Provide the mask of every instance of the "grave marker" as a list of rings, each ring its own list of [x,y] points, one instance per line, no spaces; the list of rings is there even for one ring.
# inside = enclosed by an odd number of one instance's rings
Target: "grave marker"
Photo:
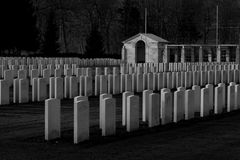
[[[61,111],[60,100],[58,99],[49,99],[45,100],[45,140],[50,140],[58,138],[60,138],[60,125],[61,127],[60,118]]]

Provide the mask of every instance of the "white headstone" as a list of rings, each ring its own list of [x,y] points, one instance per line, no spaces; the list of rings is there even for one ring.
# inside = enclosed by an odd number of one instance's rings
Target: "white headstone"
[[[69,98],[70,96],[70,76],[65,76],[64,79],[64,98]]]
[[[153,73],[153,88],[154,92],[156,90],[158,90],[158,73]]]
[[[172,93],[170,92],[164,92],[162,93],[161,94],[161,113],[160,111],[161,115],[161,124],[163,125],[169,123],[171,123],[173,118],[172,113],[173,113],[172,98]]]
[[[222,70],[221,73],[221,83],[227,83],[227,71],[226,70]]]
[[[85,76],[85,91],[84,96],[92,96],[93,89],[92,88],[92,83],[93,85],[92,81],[92,77],[90,76]]]
[[[27,77],[27,70],[18,70],[18,78],[21,79],[26,79]]]
[[[13,84],[13,80],[14,76],[13,75],[13,71],[11,70],[5,70],[4,73],[4,80],[6,80],[7,81],[9,86],[12,86]]]
[[[226,96],[226,85],[223,83],[219,83],[218,85],[219,87],[223,87],[223,99],[222,100],[223,106],[225,109],[227,105]]]
[[[163,73],[158,73],[158,90],[161,90],[163,87]]]
[[[107,98],[112,98],[112,95],[110,94],[101,94],[99,98],[99,124],[100,128],[102,128],[103,118],[103,100]]]
[[[119,94],[120,92],[120,79],[119,75],[115,74],[114,76],[113,74],[113,92],[114,96],[115,94]]]
[[[9,85],[8,81],[4,80],[0,80],[0,105],[4,105],[9,104]]]
[[[124,92],[125,88],[125,74],[121,74],[120,77],[120,93]]]
[[[127,127],[127,131],[130,132],[137,130],[139,127],[139,97],[137,96],[132,95],[127,97],[127,121],[126,125]]]
[[[235,85],[235,105],[234,109],[236,110],[240,109],[240,85],[238,84],[239,85]]]
[[[216,85],[220,83],[221,81],[221,71],[216,70],[214,76],[214,84]]]
[[[211,110],[215,107],[213,107],[214,103],[214,89],[212,84],[207,84],[206,87],[207,88],[209,89],[209,106]]]
[[[226,88],[228,89],[227,94],[227,112],[233,111],[235,107],[235,85],[230,85]]]
[[[176,81],[176,72],[172,72],[172,88],[176,88],[176,84],[177,86]]]
[[[85,76],[83,75],[79,77],[79,95],[84,96],[85,88]]]
[[[153,73],[148,73],[148,85],[147,86],[148,90],[153,90]]]
[[[174,108],[173,113],[174,115],[173,120],[175,123],[179,121],[184,119],[184,115],[185,111],[184,107],[185,97],[184,98],[185,93],[184,92],[186,91],[177,91],[175,92],[174,93]]]
[[[13,103],[19,103],[19,79],[14,79],[13,82]]]
[[[96,75],[95,78],[95,83],[94,92],[95,96],[98,96],[100,93],[100,75]],[[97,71],[97,68],[96,69]],[[99,73],[98,72],[98,74],[99,74]]]
[[[239,83],[239,70],[234,70],[234,76],[233,80],[235,83]]]
[[[181,87],[185,87],[185,72],[182,72],[180,73],[181,75],[180,79],[181,77]]]
[[[194,118],[195,109],[194,111],[195,96],[194,93],[196,93],[192,90],[189,90],[185,91],[185,120],[188,120]]]
[[[33,78],[32,81],[32,102],[33,102],[37,101],[38,93],[38,78]]]
[[[37,100],[39,101],[43,101],[47,99],[48,97],[47,86],[46,79],[44,78],[38,78],[38,82],[37,86],[38,84],[37,92],[38,92],[37,96]]]
[[[200,74],[201,75],[200,78],[200,86],[202,86],[206,85],[207,79],[207,72],[205,71],[201,71]]]
[[[74,98],[74,103],[80,101],[88,101],[88,97],[82,96],[77,96],[75,97]]]
[[[60,78],[62,74],[61,73],[61,69],[59,68],[60,69],[55,69],[54,73],[54,77],[59,77]]]
[[[201,91],[200,86],[194,85],[193,87],[192,85],[192,89],[194,92],[194,112],[199,112],[200,114],[200,107],[201,95]]]
[[[148,110],[149,112],[149,100],[150,102],[149,97],[151,93],[152,95],[153,91],[149,90],[145,90],[143,91],[142,102],[142,119],[144,122],[148,121],[148,117],[149,113]]]
[[[78,95],[78,78],[73,76],[71,76],[69,80],[70,82],[69,88],[70,88],[69,92],[70,92],[69,96],[71,99]]]
[[[143,91],[143,75],[141,74],[137,74],[137,86],[136,90],[138,93]]]
[[[127,97],[133,95],[133,93],[128,91],[126,93],[125,91],[122,95],[122,125],[125,126],[126,126],[127,116]]]
[[[191,72],[185,72],[185,87],[187,88],[191,87],[192,83],[192,76]]]
[[[127,74],[125,76],[125,91],[130,91],[131,93],[132,89],[132,76]]]
[[[113,94],[113,75],[110,74],[106,76],[108,76],[108,87],[107,85],[108,90],[108,94]]]
[[[108,93],[107,92],[107,76],[103,75],[101,75],[100,78],[100,94]]]
[[[160,111],[160,95],[155,93],[151,93],[149,96],[149,102],[148,117],[148,126],[150,127],[154,127],[159,125],[160,123],[160,113],[159,115]]]
[[[54,89],[55,94],[54,94],[56,99],[63,99],[64,97],[64,89],[63,85],[64,81],[63,83],[63,78],[57,77],[55,79],[55,88],[54,86],[55,91]]]
[[[163,72],[163,88],[167,88],[167,72]]]
[[[215,87],[215,93],[214,108],[214,112],[215,114],[219,114],[222,113],[224,107],[223,104],[223,99],[222,101],[223,97],[223,87]]]
[[[28,79],[20,79],[19,82],[19,103],[28,103],[29,101],[29,84],[30,86],[29,81]]]
[[[181,86],[181,73],[180,72],[176,72],[176,79],[175,83],[176,81],[176,87],[175,85],[176,88]]]
[[[50,82],[49,85],[49,98],[55,98],[55,77],[50,77],[49,82]]]
[[[201,107],[200,116],[203,117],[208,116],[210,111],[209,106],[209,99],[210,101],[209,96],[210,92],[208,88],[204,88],[202,89],[201,90]]]
[[[102,114],[103,112],[102,129],[102,135],[105,136],[115,135],[116,131],[116,103],[115,99],[111,98],[106,98],[104,99],[103,100],[103,109]]]
[[[212,71],[208,71],[208,84],[214,84],[214,72]]]
[[[193,85],[199,85],[199,76],[200,78],[199,73],[198,71],[194,71],[193,74]]]
[[[60,100],[58,99],[48,99],[46,100],[45,101],[45,140],[50,140],[55,139],[60,137],[60,128],[61,124],[60,121],[61,111],[61,107]]]
[[[167,88],[172,89],[172,74],[173,73],[169,72],[167,74]]]
[[[90,123],[89,102],[86,100],[82,100],[74,102],[74,144],[76,144],[78,143],[89,139],[89,133]]]

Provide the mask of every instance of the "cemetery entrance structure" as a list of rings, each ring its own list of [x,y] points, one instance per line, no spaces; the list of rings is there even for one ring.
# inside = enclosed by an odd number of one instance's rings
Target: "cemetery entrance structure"
[[[167,40],[163,39],[162,38],[152,34],[148,34],[140,33],[136,35],[124,41],[123,40],[122,55],[122,60],[128,63],[157,63],[162,61],[165,45],[169,43]]]
[[[162,39],[162,38],[152,34],[140,33],[136,35],[124,41],[123,40],[122,55],[122,61],[126,63],[171,63],[176,62],[174,63],[182,62],[180,63],[191,62],[233,62],[240,63],[240,45],[236,44],[217,44],[219,45],[213,44],[171,44],[166,40]]]

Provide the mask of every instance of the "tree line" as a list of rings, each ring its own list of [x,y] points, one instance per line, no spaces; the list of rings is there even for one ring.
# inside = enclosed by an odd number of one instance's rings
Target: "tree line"
[[[102,0],[24,0],[2,0],[0,3],[1,21],[2,20],[0,32],[0,50],[1,54],[19,55],[24,52],[37,55],[56,56],[69,55],[73,54],[78,55],[84,55],[88,57],[102,57],[106,55],[116,56],[121,54],[122,41],[140,32],[144,33],[145,7],[148,11],[148,23],[147,27],[148,33],[153,33],[173,43],[215,43],[216,17],[216,6],[219,5],[219,43],[239,43],[240,39],[240,4],[239,0],[209,0],[205,1],[199,0]]]

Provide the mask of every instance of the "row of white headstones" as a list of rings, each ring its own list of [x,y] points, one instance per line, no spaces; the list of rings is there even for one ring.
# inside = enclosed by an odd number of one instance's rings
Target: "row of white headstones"
[[[106,66],[103,73],[100,67],[94,69],[90,68],[69,68],[67,67],[62,69],[58,68],[54,69],[55,74],[53,78],[50,69],[42,69],[42,76],[39,74],[38,69],[29,69],[29,75],[27,70],[21,69],[16,72],[18,78],[14,78],[15,70],[4,70],[4,79],[0,81],[0,105],[9,104],[9,97],[10,87],[13,86],[13,103],[28,103],[30,100],[29,93],[32,86],[31,100],[32,102],[39,101],[43,101],[48,98],[55,98],[60,99],[69,98],[73,98],[78,95],[83,96],[90,96],[94,95],[97,96],[104,93],[113,94],[119,94],[125,91],[137,92],[141,92],[146,89],[159,91],[163,88],[173,89],[181,86],[184,87],[189,88],[194,85],[203,86],[207,84],[229,83],[232,82],[239,83],[240,79],[240,70],[237,69],[237,65],[229,64],[228,70],[193,71],[179,72],[150,72],[146,73],[142,72],[138,72],[130,74],[122,74],[123,67],[120,68],[116,67],[111,68]],[[71,74],[75,72],[75,76]]]
[[[98,75],[102,74],[102,70],[92,65],[85,66],[89,68],[96,68],[95,72],[90,70],[90,71],[80,69],[82,66],[76,63],[70,64],[43,64],[39,64],[17,65],[0,65],[0,78],[8,79],[15,78],[18,76],[22,77],[27,76],[32,77],[30,78],[35,78],[39,76],[44,77],[54,76],[58,77],[64,75],[70,76],[74,75],[78,76],[83,74],[88,75]],[[221,70],[239,70],[240,68],[239,64],[235,63],[203,63],[156,63],[134,64],[128,64],[114,63],[117,65],[108,65],[111,66],[121,66],[120,74],[128,74],[139,73],[137,74],[145,73],[154,72],[152,73],[161,72],[170,72],[193,71],[198,71]],[[110,70],[106,68],[104,71],[105,74],[118,74],[119,71],[117,69],[115,72]],[[21,74],[18,74],[19,69]],[[106,67],[105,65],[101,67]]]
[[[102,66],[121,65],[119,64],[123,63],[122,60],[119,59],[103,58],[85,59],[73,57],[74,58],[53,58],[35,57],[0,57],[0,65],[6,66],[7,65],[13,65],[17,66],[22,65],[39,65],[58,64],[62,65],[67,64],[74,64],[79,65],[83,67],[94,66]]]
[[[184,87],[180,87],[174,92],[167,88],[163,88],[160,92],[154,92],[151,90],[144,90],[142,94],[142,117],[140,114],[140,97],[131,92],[127,91],[122,94],[122,126],[126,127],[127,132],[132,132],[138,130],[140,126],[139,124],[140,120],[147,123],[149,128],[172,123],[176,123],[183,120],[187,120],[195,118],[197,114],[196,113],[200,114],[200,117],[204,117],[225,112],[229,112],[240,109],[240,85],[231,82],[227,88],[224,83],[220,83],[215,88],[212,84],[208,84],[203,88],[195,85],[190,89],[186,90]],[[74,143],[76,144],[89,139],[90,117],[90,107],[88,97],[80,96],[74,98],[74,123],[73,127],[74,133]],[[111,94],[101,94],[99,101],[99,126],[102,132],[102,136],[107,136],[116,135],[116,101]],[[60,137],[61,133],[60,119],[61,115],[60,110],[61,107],[60,100],[52,98],[45,101],[45,140],[52,140]]]
[[[142,73],[142,69],[144,72],[144,73],[153,72],[169,72],[190,71],[199,71],[218,70],[229,70],[240,69],[240,65],[237,63],[231,62],[215,63],[204,62],[200,63],[142,63],[130,64],[132,63],[125,64],[121,64],[121,73],[123,73],[123,72],[128,74],[137,73]]]

